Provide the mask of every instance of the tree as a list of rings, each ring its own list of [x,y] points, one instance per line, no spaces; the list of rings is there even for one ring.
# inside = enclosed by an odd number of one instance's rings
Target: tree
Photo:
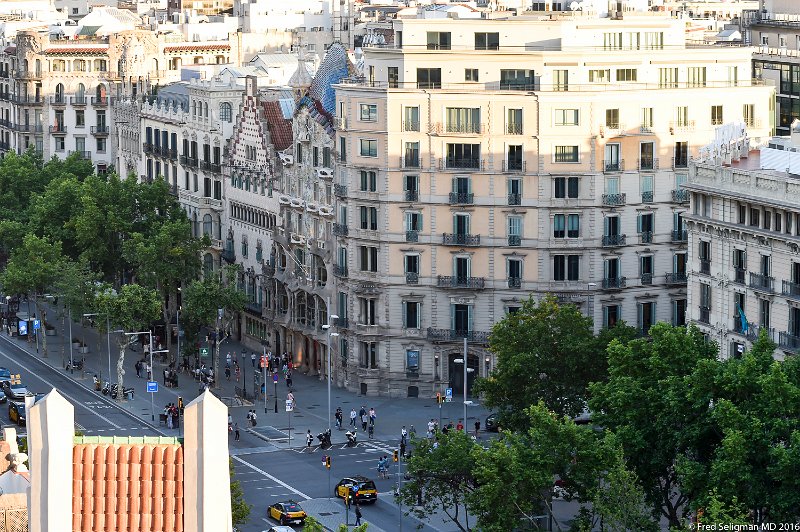
[[[176,311],[176,293],[181,284],[197,278],[201,267],[199,255],[202,248],[210,244],[206,239],[193,238],[189,220],[184,216],[173,220],[167,220],[154,230],[153,234],[134,233],[131,240],[125,243],[126,256],[129,262],[134,265],[137,272],[137,280],[156,289],[160,294],[162,302],[162,315],[165,325],[169,328]],[[166,349],[171,349],[171,334],[166,334]]]
[[[596,423],[614,432],[621,443],[629,465],[640,479],[647,502],[669,520],[670,527],[678,527],[688,510],[687,504],[694,495],[691,490],[682,489],[677,467],[680,457],[704,452],[703,442],[708,440],[711,428],[707,421],[708,401],[688,401],[686,379],[701,362],[711,363],[716,359],[717,349],[715,344],[706,341],[701,332],[694,327],[674,327],[661,322],[650,329],[649,338],[630,341],[626,346],[614,339],[608,347],[609,379],[605,382],[597,382],[590,385],[591,398],[589,402]]]
[[[24,237],[22,245],[14,250],[2,276],[2,283],[7,293],[26,294],[33,299],[37,314],[41,321],[41,331],[37,332],[42,337],[42,348],[44,358],[48,356],[46,336],[44,332],[47,315],[47,307],[41,304],[41,299],[43,295],[51,291],[56,284],[61,274],[65,261],[62,255],[60,242],[53,242],[29,234]]]
[[[64,305],[71,320],[73,316],[80,316],[94,308],[95,293],[97,286],[98,275],[90,270],[85,261],[76,262],[66,261],[63,265],[61,273],[55,284],[54,290],[55,294]],[[72,338],[68,338],[62,345],[62,360],[64,356],[65,343],[72,342]],[[61,315],[63,321],[64,314]]]
[[[606,372],[605,342],[616,336],[625,337],[629,334],[624,326],[598,338],[594,338],[591,319],[582,315],[574,305],[560,305],[551,295],[538,303],[529,298],[518,312],[508,315],[494,326],[490,338],[490,349],[495,353],[497,361],[495,369],[487,379],[479,379],[475,389],[483,395],[486,406],[499,410],[501,425],[524,431],[528,418],[524,410],[542,400],[548,408],[560,415],[578,416],[585,408],[589,382],[604,379]]]
[[[312,516],[307,516],[306,520],[305,520],[303,528],[303,532],[325,532],[325,528],[317,519]]]
[[[214,379],[214,386],[218,386],[218,369],[221,343],[231,335],[230,328],[234,319],[243,310],[245,302],[245,295],[235,287],[239,271],[241,266],[227,266],[219,277],[215,275],[208,275],[202,280],[192,282],[185,291],[184,298],[186,309],[184,313],[185,319],[193,322],[201,327],[216,328],[218,334],[216,340],[215,354],[212,364]]]
[[[42,170],[42,162],[32,149],[19,156],[9,151],[0,161],[0,220],[8,220],[26,223],[27,219],[29,202],[44,189],[51,176]]]
[[[77,244],[77,237],[73,221],[80,213],[82,206],[83,185],[75,176],[69,175],[51,181],[42,194],[32,199],[30,208],[29,220],[29,227],[35,234],[61,242],[65,255],[74,260],[78,260],[81,251]]]
[[[109,288],[98,293],[97,302],[99,313],[104,316],[108,316],[111,327],[121,331],[117,335],[117,345],[119,349],[119,357],[117,363],[117,380],[118,384],[117,399],[122,400],[124,396],[124,362],[125,352],[130,342],[130,337],[125,333],[141,331],[149,327],[153,320],[158,318],[160,311],[160,303],[158,295],[155,291],[136,284],[123,285],[119,291],[115,291]]]
[[[232,459],[229,459],[230,485],[232,517],[232,523],[234,527],[238,527],[247,523],[251,512],[252,506],[246,502],[240,481],[234,480],[235,476],[235,471]]]
[[[447,433],[437,433],[435,441],[427,439],[412,439],[413,453],[407,464],[407,475],[410,480],[404,484],[397,499],[419,518],[424,518],[440,510],[462,531],[469,530],[467,511],[467,499],[469,494],[476,486],[473,470],[473,454],[478,446],[466,433],[459,431],[451,431]]]

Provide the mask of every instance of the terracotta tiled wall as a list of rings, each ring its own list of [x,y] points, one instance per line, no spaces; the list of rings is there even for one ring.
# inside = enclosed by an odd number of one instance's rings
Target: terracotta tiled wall
[[[76,444],[73,451],[73,532],[183,532],[183,451],[181,445],[105,444]]]

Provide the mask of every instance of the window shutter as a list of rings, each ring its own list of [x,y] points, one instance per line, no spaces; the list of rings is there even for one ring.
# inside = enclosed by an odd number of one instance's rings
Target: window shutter
[[[456,321],[455,316],[455,305],[451,303],[450,307],[451,321],[451,330],[455,330],[455,325]]]
[[[642,231],[642,214],[640,213],[641,214],[637,214],[637,232],[641,233]]]
[[[472,305],[468,305],[467,307],[468,319],[468,331],[473,331],[473,309]],[[467,363],[466,359],[465,361],[465,365]]]
[[[639,303],[637,305],[637,328],[641,330],[641,329],[643,325],[643,304]]]
[[[403,300],[402,305],[402,316],[403,328],[408,328],[408,309],[409,303]]]

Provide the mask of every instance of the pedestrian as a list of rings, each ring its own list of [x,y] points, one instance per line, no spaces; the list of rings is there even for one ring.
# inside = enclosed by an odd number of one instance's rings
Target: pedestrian
[[[474,433],[475,438],[477,439],[479,436],[480,425],[481,425],[480,421],[479,419],[475,421],[474,428],[475,432]]]
[[[286,383],[288,388],[291,389],[292,387],[292,374],[290,370],[286,375]]]
[[[375,409],[371,407],[369,411],[369,423],[374,426],[376,415]]]
[[[247,418],[248,425],[252,425],[252,415],[253,411],[248,409]]]
[[[234,426],[235,441],[239,441],[240,437],[240,433],[238,423],[235,423]]]
[[[309,428],[306,435],[307,447],[309,449],[310,449],[314,438]]]
[[[255,368],[256,360],[256,355],[254,351],[252,354],[251,352],[251,359],[252,367]]]
[[[141,361],[137,361],[135,364],[135,369],[137,378],[141,378]]]
[[[232,363],[232,356],[230,352],[226,354],[226,363],[228,367],[230,367]]]
[[[456,430],[460,432],[464,431],[464,425],[461,419],[460,418],[456,426]]]
[[[369,424],[368,431],[368,437],[369,439],[373,439],[374,437],[374,424]]]
[[[416,431],[414,425],[411,425],[410,428],[409,433],[410,437],[412,440],[416,438]]]
[[[239,382],[240,378],[241,370],[239,365],[237,364],[239,363],[235,363],[235,378],[237,383]]]
[[[355,526],[360,526],[361,522],[362,514],[360,509],[360,505],[356,501],[355,514],[356,519]]]
[[[230,381],[231,371],[229,366],[226,366],[225,370],[225,374],[227,381]]]
[[[257,423],[257,415],[255,410],[253,410],[251,416],[251,418],[252,426],[255,427]]]
[[[406,457],[406,444],[405,440],[401,440],[400,445],[400,456],[405,459]]]
[[[362,430],[364,432],[366,432],[368,424],[369,419],[366,414],[365,414],[361,416]]]
[[[352,407],[350,414],[350,424],[354,429],[356,426],[356,421],[357,415],[356,410]]]
[[[169,375],[169,369],[167,368],[165,368],[163,374],[164,372],[164,386],[167,387],[167,382]]]
[[[427,432],[431,435],[434,431],[436,423],[435,422],[433,418],[427,423]]]
[[[401,433],[401,443],[407,443],[408,433],[405,427],[406,426],[402,426]]]
[[[174,428],[173,421],[173,417],[171,408],[168,407],[166,412],[167,424],[167,428],[170,429],[170,430]]]
[[[147,379],[150,380],[152,380],[152,368],[150,364],[149,363],[147,364],[146,365]]]

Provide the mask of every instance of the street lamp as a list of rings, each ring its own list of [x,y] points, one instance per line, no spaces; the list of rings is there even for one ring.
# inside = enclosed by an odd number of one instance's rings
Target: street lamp
[[[153,339],[153,332],[148,330],[149,331],[144,331],[125,333],[124,334],[128,336],[137,336],[143,334],[149,334],[150,358],[150,378],[152,382],[154,376],[153,357],[154,352]],[[150,392],[151,394],[151,420],[155,422],[154,411],[154,392]],[[163,350],[154,351],[160,353],[168,352],[168,350]],[[124,388],[123,390],[118,390],[118,396],[120,392],[124,392]]]
[[[326,354],[327,358],[327,373],[326,377],[327,383],[328,409],[328,430],[331,431],[331,351],[331,337],[338,337],[340,334],[331,332],[332,321],[338,318],[340,316],[333,314],[329,314],[328,323],[321,327],[327,332],[327,350]]]
[[[108,375],[109,383],[111,380],[111,364],[110,329],[110,317],[108,313],[106,314],[107,328],[107,341],[108,363]],[[87,318],[100,315],[97,313],[87,313],[82,315],[84,316],[82,317]]]
[[[247,380],[246,375],[246,349],[242,349],[241,353],[242,363],[243,378],[242,391],[243,399],[247,400],[246,399],[246,384]]]
[[[463,403],[464,407],[463,428],[465,433],[468,433],[467,424],[467,408],[471,401],[468,402],[467,397],[467,377],[469,372],[473,372],[474,368],[468,368],[468,348],[467,339],[465,336],[463,345],[464,353],[463,358],[458,358],[453,360],[454,363],[464,365],[463,380]]]

